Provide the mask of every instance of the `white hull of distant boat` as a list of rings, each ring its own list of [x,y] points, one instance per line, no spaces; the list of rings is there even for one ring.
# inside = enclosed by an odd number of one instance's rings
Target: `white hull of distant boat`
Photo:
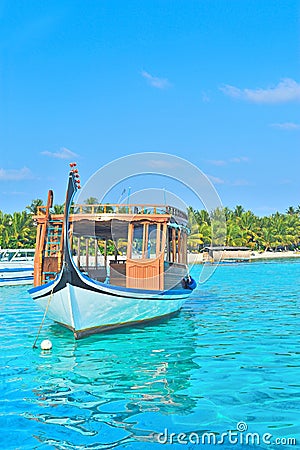
[[[75,280],[71,283],[65,281],[62,272],[58,279],[43,286],[30,289],[31,296],[43,310],[47,310],[48,317],[73,331],[75,338],[132,324],[138,324],[168,316],[180,309],[189,296],[191,292],[187,291],[170,292],[166,291],[150,291],[138,292],[138,290],[104,285],[78,273]]]
[[[13,250],[2,250],[0,256],[0,286],[8,286],[29,284],[33,283],[34,268],[34,264],[33,260],[34,256],[34,250],[27,250],[23,251]]]
[[[33,275],[34,271],[33,264],[25,265],[21,266],[16,263],[13,267],[5,265],[0,264],[0,286],[9,286],[16,285],[33,284]]]

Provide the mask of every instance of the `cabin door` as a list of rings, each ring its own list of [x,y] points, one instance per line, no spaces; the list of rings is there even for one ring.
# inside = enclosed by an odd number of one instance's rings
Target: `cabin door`
[[[128,242],[126,268],[126,287],[149,290],[164,290],[164,279],[163,275],[164,269],[164,256],[165,242],[166,224],[154,223],[130,223],[128,231]]]

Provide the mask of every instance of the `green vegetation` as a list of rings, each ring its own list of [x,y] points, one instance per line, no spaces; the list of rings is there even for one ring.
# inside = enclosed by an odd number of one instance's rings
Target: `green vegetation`
[[[36,199],[28,206],[26,206],[25,210],[21,212],[15,212],[12,214],[3,213],[0,209],[0,248],[35,248],[36,232],[36,227],[33,220],[33,215],[37,213],[38,207],[46,204],[40,199]],[[54,205],[53,212],[57,214],[64,212],[64,205]]]
[[[275,250],[292,250],[300,247],[300,205],[296,208],[290,206],[285,213],[281,213],[277,212],[271,216],[259,217],[250,211],[245,211],[243,207],[239,205],[233,210],[224,207],[224,212],[226,220],[226,237],[225,242],[218,242],[218,229],[214,230],[214,244],[221,244],[229,246],[247,246],[254,250],[262,251]],[[211,243],[211,230],[212,232],[211,220],[208,214],[205,210],[196,211],[189,207],[189,214],[191,233],[189,237],[189,250],[196,251]],[[216,223],[217,227],[221,227]]]
[[[34,247],[35,243],[35,239],[36,229],[32,219],[32,215],[25,211],[19,212],[15,212],[12,214],[6,214],[0,211],[0,244],[1,248],[22,248],[20,247],[29,248]]]
[[[285,213],[276,213],[269,216],[259,217],[250,211],[245,211],[243,207],[239,205],[232,210],[226,207],[223,211],[214,211],[213,232],[214,244],[233,246],[247,246],[254,250],[263,251],[280,249],[285,250],[292,250],[300,247],[300,204],[297,208],[290,206]],[[44,202],[40,199],[35,199],[24,211],[7,214],[0,211],[0,248],[31,248],[35,246],[35,240],[36,228],[32,216]],[[188,240],[188,246],[191,251],[198,251],[206,245],[211,245],[212,228],[211,219],[207,211],[203,210],[196,211],[189,207],[189,218],[191,233]],[[224,213],[226,220],[226,242],[220,242],[225,229],[223,222],[217,218]],[[54,205],[52,210],[55,214],[63,213],[64,205]],[[87,205],[95,199],[86,199]]]

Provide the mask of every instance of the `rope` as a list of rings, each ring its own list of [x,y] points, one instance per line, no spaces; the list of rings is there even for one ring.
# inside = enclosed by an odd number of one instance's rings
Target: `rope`
[[[38,332],[32,348],[37,348],[36,343],[38,339],[42,328],[48,311],[50,304],[51,301],[53,297],[53,293],[54,287],[53,285],[47,304],[42,321],[38,330]]]

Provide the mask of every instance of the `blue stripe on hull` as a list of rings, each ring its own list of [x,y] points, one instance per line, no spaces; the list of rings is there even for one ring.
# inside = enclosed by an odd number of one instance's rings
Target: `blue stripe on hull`
[[[88,284],[84,285],[87,290],[89,286],[95,285],[95,291],[97,292],[108,293],[113,296],[123,297],[123,294],[129,297],[133,296],[134,298],[135,294],[142,295],[146,295],[157,298],[171,295],[175,297],[180,297],[187,294],[189,290],[182,289],[166,290],[158,291],[160,290],[151,290],[131,288],[117,286],[104,283],[92,279],[87,276],[80,273],[79,276]],[[32,295],[35,300],[40,297],[33,294],[43,291],[46,292],[42,296],[49,292],[49,287],[55,285],[54,290],[60,279],[56,279],[44,285],[37,286],[32,288],[28,291],[30,295]]]
[[[27,272],[31,272],[33,271],[33,267],[21,268],[8,268],[4,267],[6,268],[0,268],[0,277],[2,273],[12,273]]]
[[[33,279],[33,275],[27,275],[29,276],[25,276],[19,277],[20,276],[14,277],[8,277],[6,278],[2,277],[1,276],[0,281],[15,280],[31,279]]]

